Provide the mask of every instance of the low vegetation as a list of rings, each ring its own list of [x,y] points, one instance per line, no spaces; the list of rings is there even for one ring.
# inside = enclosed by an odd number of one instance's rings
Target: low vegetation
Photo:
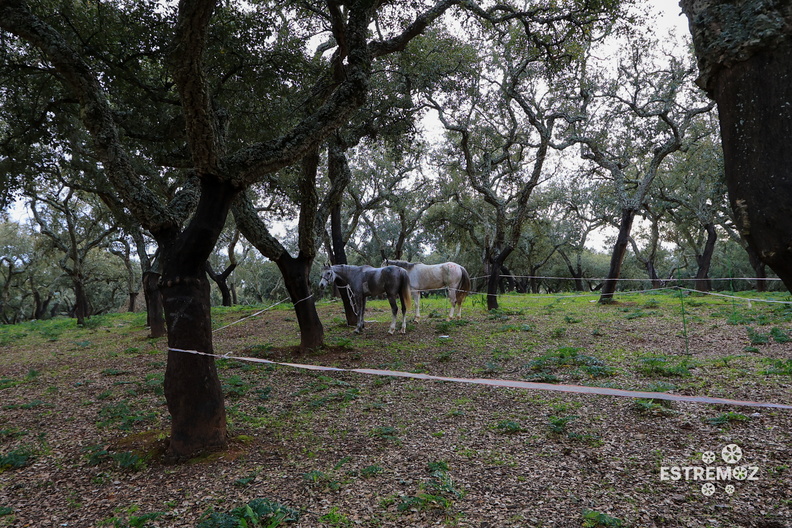
[[[334,371],[319,373],[260,361],[284,361],[352,369],[371,368],[466,378],[487,377],[606,387],[790,404],[792,377],[792,304],[752,302],[672,292],[620,295],[615,305],[598,305],[593,296],[503,296],[498,312],[486,312],[480,303],[466,303],[462,321],[448,324],[436,317],[410,324],[407,335],[387,336],[390,314],[384,301],[371,302],[366,330],[357,337],[342,323],[340,303],[323,301],[318,307],[327,332],[326,348],[295,359],[293,352],[299,340],[293,313],[284,305],[232,326],[224,325],[261,310],[261,306],[216,309],[216,353],[250,357],[253,361],[217,360],[226,398],[231,447],[178,466],[162,465],[170,425],[162,389],[166,342],[147,338],[143,314],[118,314],[95,318],[84,328],[65,318],[0,327],[0,526],[53,525],[130,527],[321,526],[589,526],[593,527],[782,526],[792,515],[789,447],[792,443],[792,411],[511,389]],[[757,480],[716,481],[712,496],[702,494],[702,480],[662,481],[662,467],[703,465],[702,453],[719,451],[730,443],[741,447],[744,467],[758,467]],[[446,299],[429,297],[421,307],[428,313],[445,314]],[[788,294],[766,294],[767,300],[790,301]]]

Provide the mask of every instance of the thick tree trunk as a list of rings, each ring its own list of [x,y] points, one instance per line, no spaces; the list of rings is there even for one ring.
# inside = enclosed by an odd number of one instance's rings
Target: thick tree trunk
[[[164,383],[165,395],[172,420],[170,442],[167,453],[168,458],[174,461],[184,460],[203,452],[227,448],[226,417],[223,394],[213,357],[193,353],[189,351],[207,354],[213,353],[209,280],[205,272],[205,263],[215,245],[224,224],[232,199],[237,191],[229,184],[221,183],[211,177],[205,177],[201,186],[201,197],[189,225],[180,233],[174,233],[172,239],[157,240],[163,250],[160,288],[167,326],[169,351]]]
[[[609,271],[601,291],[599,302],[601,304],[607,304],[613,302],[613,296],[616,290],[621,270],[621,267],[628,247],[631,230],[636,211],[637,210],[631,208],[622,210],[622,214],[617,239],[612,254],[610,264]]]
[[[147,309],[147,325],[149,326],[151,338],[159,338],[167,335],[167,329],[165,325],[164,310],[159,285],[160,274],[152,271],[148,271],[143,274],[143,286]]]
[[[291,257],[288,253],[283,253],[276,263],[284,279],[285,285],[295,309],[301,336],[300,351],[304,352],[316,350],[324,344],[324,329],[315,307],[315,301],[311,291],[310,272],[313,259],[305,257],[301,254],[295,258]]]
[[[712,290],[711,282],[708,276],[711,265],[712,258],[717,240],[717,233],[714,224],[707,224],[705,228],[707,232],[708,236],[703,253],[696,258],[698,266],[695,289],[708,292]]]
[[[701,0],[682,0],[681,5],[689,20],[701,72],[699,82],[718,103],[724,156],[725,172],[731,203],[740,232],[762,260],[776,272],[792,292],[792,149],[788,146],[792,133],[792,47],[792,10],[787,2],[759,0],[753,2]]]
[[[208,280],[202,271],[191,276],[184,276],[163,285],[162,291],[163,303],[167,319],[169,352],[165,378],[165,394],[172,420],[170,444],[167,452],[174,461],[183,460],[204,451],[224,449],[227,445],[226,418],[223,394],[215,366],[214,358],[185,352],[183,350],[213,354],[211,323],[210,286]]]

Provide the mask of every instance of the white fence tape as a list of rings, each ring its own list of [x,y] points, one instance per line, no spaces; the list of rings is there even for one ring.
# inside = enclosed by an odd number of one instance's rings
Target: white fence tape
[[[377,369],[351,369],[285,362],[279,362],[258,358],[239,356],[209,354],[193,350],[188,350],[169,348],[170,351],[208,356],[220,359],[228,359],[282,366],[315,371],[334,372],[341,372],[416,379],[522,389],[600,395],[634,398],[667,400],[671,401],[738,406],[771,408],[792,410],[792,405],[731,399],[714,397],[680,395],[667,393],[629,390],[599,387],[542,383],[512,380],[474,378],[465,378],[437,376],[427,374]]]

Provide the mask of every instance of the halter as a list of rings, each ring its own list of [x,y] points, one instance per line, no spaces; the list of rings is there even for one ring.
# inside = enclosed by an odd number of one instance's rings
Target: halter
[[[331,281],[338,289],[346,289],[348,292],[348,298],[353,312],[357,317],[359,314],[355,300],[355,296],[353,291],[351,287],[348,282],[343,285],[339,285],[335,282],[339,279],[344,280],[343,278],[339,277],[337,273],[331,267],[327,269],[331,274]]]

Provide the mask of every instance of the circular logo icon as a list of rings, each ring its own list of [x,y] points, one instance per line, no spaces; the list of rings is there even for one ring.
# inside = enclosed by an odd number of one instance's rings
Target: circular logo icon
[[[732,495],[735,491],[735,486],[731,484],[729,484],[725,486],[725,491],[728,495]]]
[[[712,451],[707,451],[702,454],[702,461],[706,464],[711,464],[715,461],[716,457],[715,453]]]
[[[746,479],[748,475],[748,471],[746,467],[742,466],[737,466],[739,467],[735,467],[732,473],[733,477],[738,480],[744,480]]]
[[[709,482],[702,485],[701,491],[703,495],[708,497],[713,495],[715,492],[715,485]]]
[[[738,445],[734,444],[727,444],[722,450],[721,455],[723,460],[728,464],[735,464],[740,461],[743,455],[741,449]]]

